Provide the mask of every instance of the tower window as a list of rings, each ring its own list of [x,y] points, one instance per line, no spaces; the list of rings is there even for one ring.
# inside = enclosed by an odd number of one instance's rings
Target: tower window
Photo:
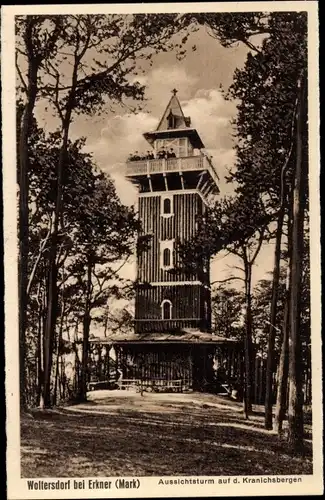
[[[170,214],[171,212],[171,200],[169,198],[165,198],[163,201],[163,213],[166,214]]]
[[[170,267],[171,257],[171,253],[169,248],[165,248],[163,252],[163,266],[166,267]]]
[[[172,305],[171,301],[165,299],[161,304],[162,319],[165,320],[170,320],[172,317]]]
[[[167,270],[172,268],[174,264],[173,263],[174,240],[163,240],[165,241],[160,241],[160,266],[163,270]]]
[[[170,112],[167,118],[168,125],[168,129],[172,129],[176,127],[176,115],[175,117],[170,109]]]
[[[168,217],[173,215],[173,196],[167,195],[162,195],[161,200],[161,215],[165,217]]]

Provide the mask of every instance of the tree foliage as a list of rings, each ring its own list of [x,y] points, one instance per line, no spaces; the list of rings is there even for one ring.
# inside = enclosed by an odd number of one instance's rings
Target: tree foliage
[[[286,178],[287,182],[291,182],[294,157],[292,153],[294,137],[294,121],[297,102],[297,80],[301,72],[305,68],[307,55],[306,24],[306,14],[274,13],[269,16],[269,36],[265,38],[260,49],[255,53],[249,53],[244,68],[235,70],[234,81],[229,90],[228,96],[239,101],[237,106],[238,112],[236,120],[236,134],[238,138],[235,170],[231,174],[230,179],[238,183],[238,191],[245,189],[248,195],[257,190],[265,195],[270,201],[279,205],[282,178],[281,169],[290,161]]]
[[[124,99],[143,100],[144,88],[135,78],[136,61],[143,59],[150,62],[153,54],[173,47],[169,40],[181,27],[177,14],[165,15],[136,15],[115,15],[22,16],[17,19],[17,55],[16,64],[20,85],[19,89],[25,101],[19,145],[20,171],[20,303],[21,319],[20,324],[21,392],[24,396],[24,379],[25,337],[27,302],[27,273],[29,252],[28,247],[28,200],[29,190],[28,179],[29,163],[28,136],[31,126],[34,109],[37,99],[43,99],[45,103],[45,110],[52,109],[59,120],[61,141],[56,171],[56,184],[53,193],[55,197],[55,208],[50,228],[49,271],[47,283],[47,309],[44,342],[44,393],[45,405],[50,405],[50,383],[52,360],[51,350],[57,321],[58,269],[57,263],[64,209],[63,205],[64,173],[68,158],[70,126],[76,114],[90,114],[103,111],[106,101],[122,103]]]
[[[244,314],[245,298],[243,292],[240,290],[226,286],[222,284],[212,291],[212,329],[217,335],[226,337],[227,338],[235,338],[242,341],[244,337]]]
[[[68,143],[67,162],[63,177],[63,204],[56,260],[57,274],[57,295],[55,304],[58,320],[51,344],[51,356],[58,352],[58,359],[64,352],[64,346],[69,337],[69,331],[76,322],[82,324],[86,315],[89,329],[92,319],[92,311],[97,310],[96,321],[104,321],[104,313],[110,296],[122,297],[124,282],[119,275],[119,270],[134,251],[136,236],[140,228],[135,212],[120,203],[113,183],[107,175],[98,171],[90,155],[82,152],[83,140]],[[49,268],[49,253],[51,246],[51,227],[55,205],[56,168],[60,152],[61,137],[59,131],[47,135],[34,123],[33,133],[30,138],[29,203],[30,208],[29,259],[29,291],[27,335],[28,353],[34,353],[35,358],[43,365],[42,354],[47,302],[46,292]],[[29,398],[41,397],[43,367],[34,365],[32,371],[36,384]],[[91,265],[90,284],[87,280],[87,269]],[[88,285],[91,293],[86,301]],[[80,340],[80,327],[76,340]]]
[[[218,202],[208,216],[209,220],[205,239],[203,228],[197,242],[189,245],[185,252],[191,262],[196,262],[201,248],[210,256],[225,248],[243,258],[244,266],[251,274],[250,261],[253,266],[255,253],[251,262],[247,257],[247,250],[252,246],[259,250],[259,241],[275,237],[275,257],[269,325],[267,395],[269,392],[277,347],[276,323],[281,310],[280,273],[282,240],[288,237],[292,227],[296,227],[294,252],[302,242],[301,223],[298,229],[298,220],[308,197],[306,170],[307,160],[307,144],[306,127],[301,126],[301,120],[306,120],[306,95],[303,99],[300,89],[304,84],[307,60],[307,13],[275,13],[219,14],[195,14],[188,16],[197,23],[206,26],[209,33],[226,47],[242,42],[250,49],[244,67],[235,71],[233,82],[225,96],[229,99],[235,99],[237,103],[237,115],[234,122],[236,143],[236,162],[228,178],[228,182],[235,182],[236,196],[229,205],[224,201]],[[294,326],[301,322],[302,310],[301,293],[293,286],[290,293],[297,295],[292,303],[291,328],[295,333],[295,346],[290,355],[292,366],[298,367],[300,360],[299,337]],[[301,283],[300,263],[296,255],[290,259],[291,276],[295,283]],[[305,184],[305,190],[292,195],[297,179]],[[266,415],[272,415],[271,400],[267,397]],[[294,387],[298,368],[292,371],[290,383]],[[296,414],[291,421],[301,421],[298,410],[291,410]],[[300,440],[297,426],[293,431],[296,443]],[[292,199],[296,204],[292,210]],[[250,295],[246,286],[246,296]]]

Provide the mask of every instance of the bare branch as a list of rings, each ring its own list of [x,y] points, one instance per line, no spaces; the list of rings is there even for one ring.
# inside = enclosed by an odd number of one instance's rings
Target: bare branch
[[[128,261],[130,257],[130,256],[129,254],[118,268],[118,269],[112,272],[114,273],[112,274],[117,275],[119,272],[125,265]]]
[[[211,286],[215,284],[216,283],[223,283],[235,280],[239,280],[245,282],[244,278],[240,277],[231,277],[221,280],[216,280],[214,281],[210,284]]]
[[[26,57],[27,57],[27,53],[17,47],[16,49],[16,53],[17,52],[25,56]]]
[[[250,264],[254,264],[256,258],[259,252],[263,242],[264,234],[264,229],[260,230],[258,230],[259,236],[259,238],[257,246],[254,253],[253,252],[253,256],[250,261]]]
[[[247,39],[246,39],[243,38],[238,40],[243,42],[249,49],[254,51],[259,54],[262,54],[262,52],[253,44]],[[263,34],[263,32],[258,32],[253,35],[262,34]],[[260,62],[261,66],[263,65]],[[264,33],[265,35],[265,32]],[[264,65],[263,66],[264,68]]]
[[[243,272],[245,271],[244,268],[240,267],[241,266],[237,266],[231,265],[233,266],[227,265],[228,268],[233,269],[239,270],[239,271]]]
[[[30,291],[36,272],[39,263],[45,248],[48,240],[51,234],[52,226],[52,221],[50,218],[50,223],[48,231],[45,237],[45,238],[40,241],[39,250],[39,252],[33,266],[29,279],[26,291],[28,297],[30,292]]]
[[[16,52],[15,62],[16,68],[23,87],[27,94],[28,90],[28,88],[26,83],[24,79],[20,69],[19,67],[18,60],[18,56]]]
[[[60,75],[57,69],[52,65],[51,61],[48,61],[49,66],[53,69],[54,73],[53,78],[55,78],[56,84],[54,90],[55,94],[53,102],[57,110],[61,120],[62,123],[64,118],[61,108],[59,104],[59,94],[60,90],[59,87]]]
[[[291,138],[290,147],[284,163],[281,170],[281,193],[280,210],[284,208],[285,200],[285,176],[289,163],[293,149],[294,143],[294,132],[295,122],[298,105],[299,98],[298,94],[297,94],[293,111],[291,125]]]

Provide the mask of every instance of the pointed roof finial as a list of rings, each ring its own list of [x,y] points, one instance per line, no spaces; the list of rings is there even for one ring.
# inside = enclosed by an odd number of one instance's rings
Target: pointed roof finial
[[[172,92],[175,97],[178,91],[175,87],[171,92]]]

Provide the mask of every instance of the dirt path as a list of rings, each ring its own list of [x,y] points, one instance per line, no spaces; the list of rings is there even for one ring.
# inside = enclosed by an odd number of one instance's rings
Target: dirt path
[[[311,442],[306,441],[306,456],[302,458],[292,457],[284,444],[273,433],[263,429],[263,416],[257,412],[248,421],[243,418],[241,405],[228,399],[206,394],[162,394],[146,393],[142,396],[138,393],[127,391],[95,391],[89,394],[89,403],[43,412],[34,410],[32,418],[23,418],[22,423],[22,477],[114,476],[169,475],[232,475],[312,473]]]

